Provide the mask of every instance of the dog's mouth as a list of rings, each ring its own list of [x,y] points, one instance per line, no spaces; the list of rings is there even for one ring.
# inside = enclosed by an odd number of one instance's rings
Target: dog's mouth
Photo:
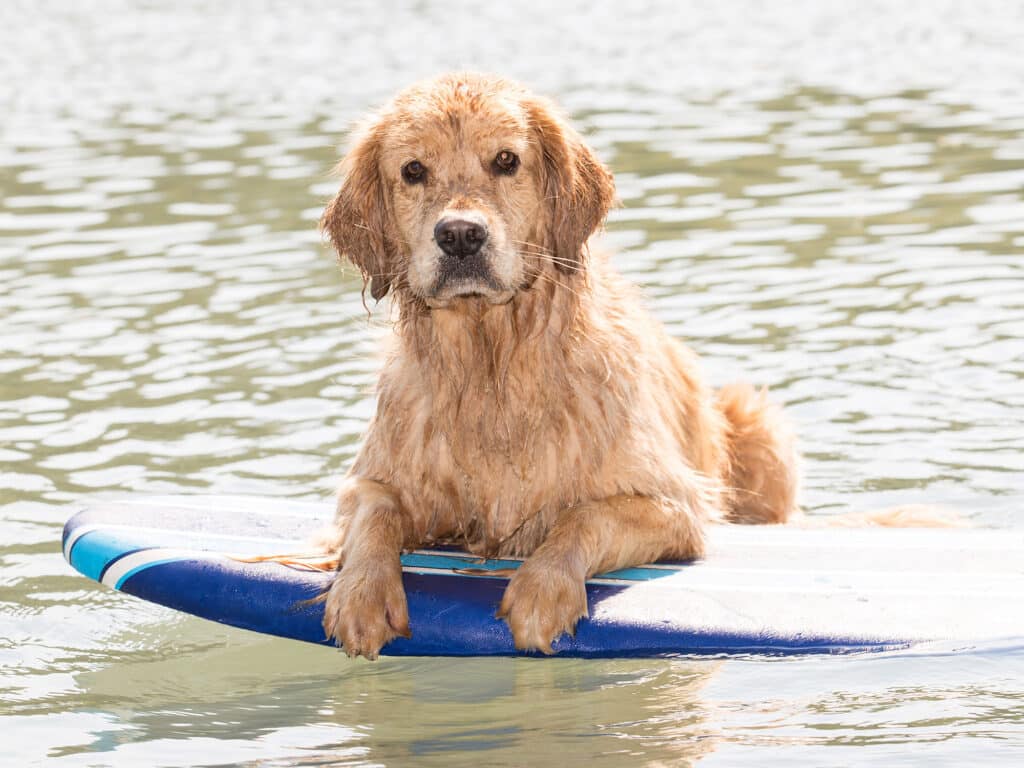
[[[460,258],[444,255],[439,258],[437,277],[426,301],[429,306],[436,308],[446,307],[461,300],[483,300],[490,304],[504,304],[511,300],[514,292],[495,277],[490,265],[489,254],[482,252],[476,255]]]
[[[432,295],[424,300],[429,307],[437,309],[450,307],[462,302],[483,301],[490,305],[500,305],[508,303],[515,296],[515,291],[499,285],[493,280],[483,284],[476,282],[450,282],[434,291]]]

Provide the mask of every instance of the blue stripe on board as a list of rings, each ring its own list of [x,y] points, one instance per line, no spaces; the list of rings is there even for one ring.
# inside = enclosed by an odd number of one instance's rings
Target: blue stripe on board
[[[404,567],[429,568],[444,571],[450,571],[454,569],[466,569],[486,571],[517,569],[523,561],[510,559],[484,559],[473,556],[438,555],[421,552],[402,554],[401,561]],[[594,576],[593,578],[607,578],[631,581],[646,581],[665,577],[677,572],[673,569],[661,568],[650,568],[641,566],[622,569]]]
[[[98,529],[84,534],[73,544],[69,557],[70,564],[82,574],[96,581],[100,581],[105,570],[114,560],[130,552],[145,548],[144,544],[140,546],[137,533],[129,532],[120,532],[109,529]]]

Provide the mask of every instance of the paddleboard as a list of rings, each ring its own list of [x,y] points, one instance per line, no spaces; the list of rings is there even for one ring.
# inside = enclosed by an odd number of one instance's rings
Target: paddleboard
[[[713,526],[707,558],[693,563],[658,563],[601,574],[586,583],[590,617],[581,621],[574,636],[562,636],[553,646],[559,657],[650,657],[688,655],[780,655],[893,651],[935,641],[951,641],[956,649],[995,641],[1024,642],[1024,531],[953,529],[802,529],[783,526]],[[68,520],[63,533],[64,556],[78,572],[111,588],[186,613],[252,631],[325,645],[321,605],[306,602],[327,588],[332,574],[278,562],[250,562],[255,557],[309,551],[309,538],[333,513],[332,504],[242,497],[175,496],[88,503]],[[381,651],[387,655],[456,656],[516,654],[507,624],[493,617],[516,560],[483,560],[459,551],[434,549],[406,553],[401,558],[413,637],[396,639]]]

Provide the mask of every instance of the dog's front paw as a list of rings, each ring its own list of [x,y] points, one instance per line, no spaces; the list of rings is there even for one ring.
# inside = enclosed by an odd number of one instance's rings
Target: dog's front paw
[[[323,625],[327,637],[333,639],[351,657],[362,655],[371,660],[376,658],[381,648],[396,637],[411,637],[406,597],[402,583],[400,567],[387,568],[380,565],[366,566],[356,563],[346,564],[337,574],[326,597]]]
[[[588,616],[585,582],[574,577],[558,566],[527,560],[510,580],[497,615],[505,620],[511,629],[516,648],[520,650],[537,650],[546,654],[553,654],[551,643],[564,633],[574,633],[577,620]]]

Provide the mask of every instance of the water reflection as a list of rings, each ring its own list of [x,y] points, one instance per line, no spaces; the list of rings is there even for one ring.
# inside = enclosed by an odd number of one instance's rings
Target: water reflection
[[[118,648],[91,671],[77,673],[36,700],[20,702],[12,714],[24,723],[58,703],[67,711],[79,713],[81,741],[64,746],[54,755],[70,758],[69,764],[94,764],[99,752],[124,760],[143,759],[165,747],[207,766],[249,758],[272,760],[276,764],[469,764],[471,759],[489,764],[520,764],[529,755],[539,756],[537,738],[545,739],[544,750],[564,751],[570,763],[582,744],[597,763],[612,765],[631,755],[669,760],[692,759],[711,751],[715,743],[699,693],[722,662],[668,662],[620,661],[595,664],[574,660],[442,659],[427,664],[417,659],[388,659],[379,664],[341,664],[338,652],[265,639],[185,620],[163,622],[162,631],[187,630],[190,641],[147,644],[143,638],[119,637]]]

